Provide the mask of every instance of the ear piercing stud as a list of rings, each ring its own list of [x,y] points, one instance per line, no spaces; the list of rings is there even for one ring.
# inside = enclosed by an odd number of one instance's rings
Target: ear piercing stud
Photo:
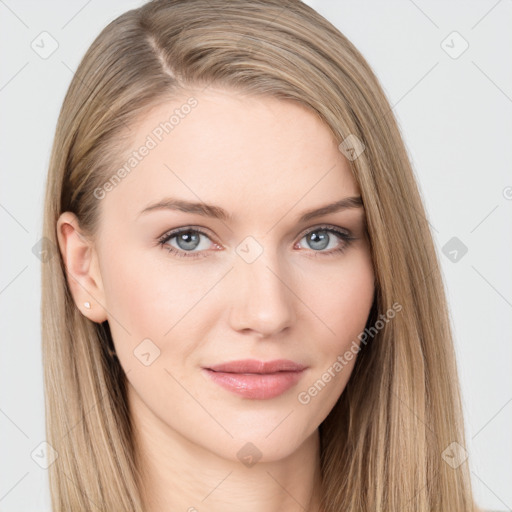
[[[85,308],[90,309],[91,307],[91,306],[90,302],[85,302],[84,304]]]

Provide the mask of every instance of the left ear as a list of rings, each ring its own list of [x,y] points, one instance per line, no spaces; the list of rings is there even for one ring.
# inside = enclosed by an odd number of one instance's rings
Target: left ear
[[[98,260],[98,255],[92,242],[81,232],[76,215],[71,212],[63,212],[59,218],[57,224],[57,233],[59,246],[66,268],[66,278],[71,292],[77,306],[84,316],[97,323],[101,323],[108,319],[103,305],[105,301],[105,295]]]

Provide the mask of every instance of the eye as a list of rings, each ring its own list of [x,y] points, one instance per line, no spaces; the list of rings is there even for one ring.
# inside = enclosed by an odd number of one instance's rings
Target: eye
[[[201,238],[211,239],[206,233],[196,228],[188,227],[189,228],[176,230],[165,234],[159,239],[159,244],[171,253],[172,253],[179,257],[201,257],[206,256],[206,251],[208,244],[203,244]],[[170,242],[175,239],[176,246],[171,245],[167,242]],[[199,248],[201,250],[194,251]]]
[[[310,230],[304,234],[299,243],[305,240],[309,247],[313,249],[314,256],[323,255],[327,256],[337,254],[344,252],[355,238],[348,232],[342,231],[341,229],[330,226],[319,226]]]

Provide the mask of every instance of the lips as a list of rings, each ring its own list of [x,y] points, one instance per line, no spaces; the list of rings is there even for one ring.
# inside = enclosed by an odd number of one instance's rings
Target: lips
[[[305,369],[305,366],[294,362],[290,360],[281,359],[267,362],[247,359],[248,360],[240,360],[216,365],[208,367],[208,369],[216,372],[235,373],[267,374],[285,371],[300,371]]]
[[[277,397],[292,387],[299,381],[307,367],[301,364],[288,360],[281,359],[272,361],[242,360],[229,362],[203,368],[203,372],[218,385],[238,395],[252,399],[269,399]]]

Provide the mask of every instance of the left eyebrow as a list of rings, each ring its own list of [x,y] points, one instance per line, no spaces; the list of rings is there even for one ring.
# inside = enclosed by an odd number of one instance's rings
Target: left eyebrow
[[[139,215],[152,211],[165,209],[176,210],[188,213],[192,213],[228,221],[233,217],[221,207],[201,202],[192,202],[174,198],[166,198],[152,205],[150,205],[141,211]],[[333,203],[317,208],[306,211],[300,217],[298,222],[304,223],[314,218],[348,209],[357,208],[362,208],[363,204],[360,196],[347,197]]]
[[[362,200],[360,196],[350,196],[342,199],[334,203],[318,208],[310,210],[304,213],[299,219],[299,223],[304,223],[314,218],[336,212],[348,209],[357,208],[362,208],[363,204]]]

